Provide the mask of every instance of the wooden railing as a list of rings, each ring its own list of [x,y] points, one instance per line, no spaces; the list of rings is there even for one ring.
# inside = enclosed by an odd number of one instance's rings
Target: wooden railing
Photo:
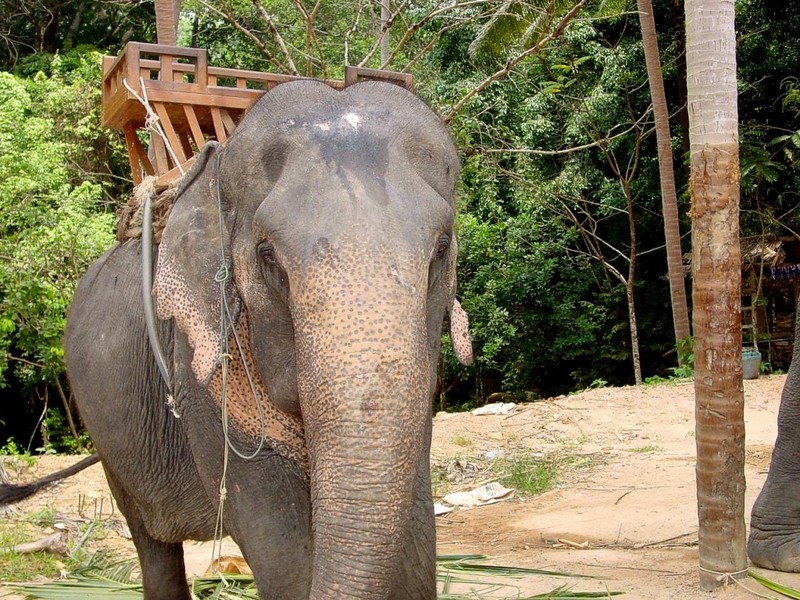
[[[118,57],[103,57],[103,126],[124,131],[134,183],[138,185],[145,175],[155,175],[162,186],[178,178],[191,164],[198,152],[210,138],[225,143],[247,111],[265,92],[282,83],[305,78],[271,73],[223,68],[208,66],[207,51],[200,49],[130,42]],[[364,79],[389,81],[411,89],[413,82],[410,74],[346,67],[345,80],[322,80],[337,90]],[[147,127],[149,119],[157,120],[167,142],[158,135],[149,135],[149,149],[145,148],[139,133]]]

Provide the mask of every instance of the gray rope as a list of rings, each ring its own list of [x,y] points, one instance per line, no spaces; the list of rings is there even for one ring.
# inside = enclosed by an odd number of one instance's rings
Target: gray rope
[[[226,288],[227,283],[231,278],[230,266],[225,256],[224,237],[225,232],[220,177],[219,178],[220,154],[217,154],[217,173],[215,185],[216,198],[218,205],[218,210],[221,265],[215,276],[215,280],[220,286],[220,297],[221,301],[220,312],[220,355],[222,371],[221,410],[223,433],[227,447],[242,460],[251,460],[259,454],[265,445],[266,437],[266,417],[261,396],[256,388],[255,382],[246,360],[243,345],[235,326],[227,299]],[[242,362],[249,386],[257,407],[260,425],[260,437],[258,447],[250,454],[246,454],[238,449],[234,444],[229,434],[229,426],[227,396],[227,379],[229,364],[231,358],[227,331],[230,324],[237,350]]]
[[[151,348],[161,375],[167,386],[168,396],[173,391],[164,352],[159,339],[152,294],[153,274],[153,220],[151,200],[152,200],[152,192],[146,194],[144,199],[141,246],[142,266],[142,295],[147,334]]]

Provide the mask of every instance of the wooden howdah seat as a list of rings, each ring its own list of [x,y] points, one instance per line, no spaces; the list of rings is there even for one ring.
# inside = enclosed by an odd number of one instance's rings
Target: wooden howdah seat
[[[157,176],[157,186],[165,186],[177,179],[188,169],[199,151],[207,141],[213,139],[223,143],[233,132],[247,110],[267,91],[284,82],[306,78],[271,73],[215,67],[208,64],[207,52],[203,49],[130,42],[117,57],[105,56],[103,62],[102,121],[104,126],[124,131],[134,183],[139,185],[145,176]],[[413,80],[410,74],[346,66],[344,80],[322,80],[333,88],[340,89],[361,80],[379,80],[392,82],[412,90]],[[168,144],[157,134],[140,137],[140,132],[146,129],[151,115],[155,115]],[[145,146],[142,139],[149,139],[149,150]]]

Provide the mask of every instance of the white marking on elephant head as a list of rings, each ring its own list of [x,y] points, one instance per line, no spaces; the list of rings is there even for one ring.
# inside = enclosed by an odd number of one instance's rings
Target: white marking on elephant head
[[[350,125],[353,129],[357,130],[361,122],[361,118],[357,115],[353,113],[347,113],[341,117],[341,120],[345,122]]]

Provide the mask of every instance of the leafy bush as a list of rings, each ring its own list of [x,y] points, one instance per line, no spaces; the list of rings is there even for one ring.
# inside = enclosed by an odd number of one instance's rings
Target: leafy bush
[[[52,382],[63,373],[63,351],[61,341],[66,311],[78,279],[92,261],[113,243],[114,215],[103,202],[103,180],[82,180],[85,169],[92,168],[95,147],[102,145],[100,128],[89,118],[98,100],[98,93],[86,94],[88,85],[96,87],[99,73],[95,65],[100,57],[94,53],[80,63],[81,69],[67,73],[57,71],[50,79],[41,74],[28,81],[6,73],[0,73],[0,255],[3,259],[0,263],[0,386],[6,385],[11,375],[27,388],[41,382]]]

